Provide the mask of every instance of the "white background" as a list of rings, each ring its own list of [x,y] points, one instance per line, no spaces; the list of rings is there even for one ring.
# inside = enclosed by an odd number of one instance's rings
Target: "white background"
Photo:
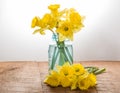
[[[0,61],[47,61],[48,59],[48,46],[50,42],[51,38],[51,33],[47,32],[45,36],[42,36],[38,34],[34,35],[31,33],[34,31],[31,27],[31,21],[34,16],[38,16],[42,17],[43,13],[49,12],[47,8],[48,5],[57,3],[61,5],[61,9],[74,7],[72,8],[74,8],[82,15],[86,17],[84,24],[85,26],[79,33],[75,34],[73,43],[74,53],[74,60],[77,61],[83,60],[87,61],[94,60],[112,60],[116,61],[120,60],[120,7],[120,0],[0,0]]]

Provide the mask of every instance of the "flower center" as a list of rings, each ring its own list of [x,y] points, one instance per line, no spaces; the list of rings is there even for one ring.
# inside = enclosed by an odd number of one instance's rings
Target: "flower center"
[[[77,72],[79,72],[79,69],[74,70]]]
[[[67,30],[70,28],[66,27],[64,29],[65,31],[69,31]]]
[[[64,73],[65,76],[69,75],[67,74],[69,73]]]

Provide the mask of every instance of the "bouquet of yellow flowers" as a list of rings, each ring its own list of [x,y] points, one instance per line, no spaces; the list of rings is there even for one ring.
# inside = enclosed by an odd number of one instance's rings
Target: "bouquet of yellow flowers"
[[[35,16],[32,21],[31,27],[34,28],[36,27],[37,28],[33,33],[33,34],[38,33],[42,34],[40,35],[45,35],[45,31],[49,30],[50,31],[52,32],[54,40],[56,41],[56,47],[54,47],[54,50],[52,54],[52,58],[50,58],[51,61],[49,62],[50,66],[49,70],[50,69],[54,69],[55,68],[55,64],[58,64],[62,66],[65,62],[69,62],[71,65],[73,62],[72,52],[68,49],[73,49],[68,47],[70,46],[66,46],[65,41],[68,40],[72,41],[73,39],[74,32],[75,33],[80,31],[83,26],[84,28],[83,21],[84,17],[82,16],[73,8],[68,9],[66,8],[62,10],[59,10],[60,6],[59,4],[52,4],[54,5],[49,5],[48,8],[50,11],[50,13],[48,13],[44,14],[42,18],[38,17],[40,16]]]
[[[73,34],[80,31],[83,26],[84,28],[83,21],[84,17],[82,16],[73,8],[61,10],[61,11],[59,10],[60,6],[59,4],[55,4],[53,5],[49,5],[48,8],[50,11],[50,13],[48,13],[44,14],[42,18],[35,16],[32,21],[31,27],[33,28],[37,27],[37,29],[32,34],[39,33],[42,35],[44,35],[47,30],[51,31],[53,34],[54,38],[56,42],[56,44],[53,54],[52,52],[52,57],[50,67],[50,72],[49,74],[44,81],[44,82],[53,87],[61,86],[64,87],[71,87],[72,90],[79,88],[79,89],[84,90],[85,90],[96,85],[96,75],[106,70],[104,69],[99,69],[95,67],[85,67],[80,64],[71,64],[73,63],[72,54],[69,50],[68,46],[65,45],[65,41],[68,40],[73,40]],[[57,66],[56,64],[56,59],[58,62]],[[57,57],[60,56],[60,58]],[[55,70],[54,68],[55,66]]]
[[[53,4],[55,5],[50,5],[49,4],[48,9],[52,12],[44,14],[45,15],[41,18],[37,16],[34,17],[32,21],[31,27],[34,28],[34,27],[38,27],[38,29],[37,29],[32,33],[36,34],[34,33],[41,33],[39,34],[44,35],[46,30],[48,30],[52,32],[52,33],[56,35],[56,33],[58,38],[56,38],[56,42],[58,42],[56,43],[64,41],[66,39],[73,40],[73,34],[79,31],[80,31],[80,30],[83,26],[83,17],[73,8],[67,9],[67,8],[61,11],[57,10],[61,7],[60,6],[59,4]]]
[[[91,87],[95,86],[96,82],[96,76],[92,73],[90,73],[86,70],[84,68],[81,64],[76,64],[70,65],[69,63],[65,63],[63,66],[59,66],[57,67],[58,69],[56,71],[54,70],[53,69],[44,81],[46,83],[54,87],[56,87],[60,85],[63,87],[71,87],[72,90],[76,89],[77,87],[82,90],[85,90],[89,88],[90,87]]]
[[[72,90],[79,88],[81,90],[86,90],[91,87],[94,87],[95,86],[97,82],[96,77],[96,75],[101,73],[105,71],[105,68],[101,69],[100,69],[96,67],[85,67],[82,65],[78,63],[70,65],[69,62],[67,62],[62,66],[57,66],[57,70],[51,70],[50,74],[48,75],[44,81],[44,83],[45,83],[53,87],[59,87],[57,86],[67,87],[71,87],[71,91]]]

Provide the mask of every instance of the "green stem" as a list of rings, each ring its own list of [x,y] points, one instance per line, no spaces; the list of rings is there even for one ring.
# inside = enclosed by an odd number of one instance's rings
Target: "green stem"
[[[105,72],[106,69],[105,68],[99,69],[98,67],[94,67],[90,66],[91,67],[85,67],[86,70],[90,73],[94,73],[96,75],[100,74],[104,72]]]
[[[100,69],[94,72],[95,75],[101,74],[102,73],[106,71],[106,70],[107,69],[103,68],[101,69]]]
[[[66,51],[68,55],[69,59],[68,59],[71,64],[73,63],[73,59],[71,54],[70,53],[67,46],[66,48],[65,46]]]
[[[52,61],[50,68],[51,69],[53,69],[55,64],[55,60],[56,56],[55,58],[56,54],[55,56],[56,52],[56,46],[53,52]]]

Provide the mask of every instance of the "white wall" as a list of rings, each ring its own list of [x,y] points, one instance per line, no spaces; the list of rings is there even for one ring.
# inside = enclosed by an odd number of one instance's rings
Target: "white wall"
[[[80,32],[75,35],[73,43],[74,49],[74,59],[75,61],[84,60],[120,60],[120,7],[120,0],[0,0],[0,61],[13,61],[17,60],[22,61],[20,60],[31,61],[43,61],[43,60],[47,61],[48,59],[48,46],[51,38],[51,34],[48,32],[45,36],[41,36],[38,34],[34,35],[32,34],[33,30],[33,29],[30,28],[32,18],[37,15],[41,16],[48,11],[47,6],[50,4],[56,3],[60,3],[62,9],[64,8],[68,8],[72,7],[76,9],[81,14],[85,16],[86,16],[86,18],[84,22],[85,27]]]

